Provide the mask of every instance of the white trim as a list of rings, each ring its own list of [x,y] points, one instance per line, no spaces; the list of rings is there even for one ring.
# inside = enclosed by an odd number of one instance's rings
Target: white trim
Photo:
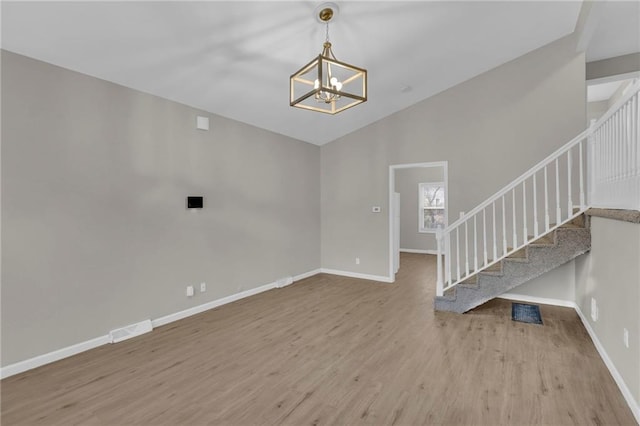
[[[319,268],[314,270],[313,270],[293,277],[294,282],[304,279],[305,279],[318,274],[321,273],[321,269]]]
[[[0,380],[38,367],[47,364],[75,355],[106,344],[110,343],[110,335],[105,335],[63,348],[41,355],[0,368]]]
[[[634,398],[631,392],[601,343],[598,338],[590,323],[584,315],[578,305],[574,302],[555,299],[551,299],[522,295],[507,293],[503,293],[499,298],[511,300],[552,305],[557,306],[569,307],[574,309],[580,318],[602,360],[605,364],[621,392],[634,416],[639,425],[640,423],[640,405]]]
[[[599,340],[595,332],[592,328],[589,322],[582,312],[579,306],[576,304],[575,309],[583,324],[591,338],[600,356],[604,362],[619,388],[638,424],[640,424],[640,404],[634,399],[633,395],[627,386],[619,372],[617,370],[613,362],[609,357],[604,347]]]
[[[373,275],[367,274],[348,271],[337,270],[324,268],[320,268],[322,273],[362,279],[381,282],[390,283],[394,282],[388,277],[377,275]]]
[[[110,343],[115,343],[135,337],[152,331],[153,327],[150,318],[145,320],[134,324],[132,324],[109,331]]]
[[[109,334],[82,342],[22,361],[12,364],[0,368],[0,380],[38,367],[90,350],[112,342]],[[154,328],[200,313],[210,309],[275,288],[276,288],[276,281],[268,284],[241,292],[197,306],[152,320],[150,325]],[[294,282],[320,273],[322,269],[316,269],[293,277]]]
[[[248,297],[276,288],[277,288],[277,281],[238,293],[200,305],[185,310],[152,320],[152,324],[154,328],[203,312],[207,310],[211,309]],[[320,273],[321,269],[316,269],[293,277],[294,282]]]
[[[567,307],[576,309],[576,304],[572,301],[563,300],[559,299],[546,298],[533,296],[523,295],[511,293],[504,293],[497,297],[508,300],[525,302],[530,303],[543,304],[555,306]]]
[[[218,299],[181,311],[174,313],[152,320],[152,324],[154,328],[162,326],[170,323],[226,304],[257,294],[276,288],[276,282],[274,282],[255,288],[251,289],[222,298]]]
[[[435,162],[413,163],[389,165],[389,179],[388,212],[388,225],[389,229],[388,236],[389,262],[389,274],[385,281],[392,283],[395,281],[393,244],[393,213],[393,195],[395,191],[395,171],[399,169],[418,168],[441,167],[443,168],[443,180],[445,184],[445,194],[448,194],[448,161],[439,161]],[[446,223],[448,223],[448,216],[446,219]]]
[[[437,255],[437,250],[429,249],[424,250],[420,249],[414,249],[400,248],[400,252],[411,253],[424,254]]]

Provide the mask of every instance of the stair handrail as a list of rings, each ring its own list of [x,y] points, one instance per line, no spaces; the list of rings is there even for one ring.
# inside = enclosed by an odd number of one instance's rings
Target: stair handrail
[[[496,200],[500,198],[542,169],[560,156],[565,153],[590,134],[590,129],[586,129],[572,140],[538,163],[522,175],[513,181],[502,189],[495,193],[484,201],[468,212],[466,212],[457,220],[442,230],[443,234],[458,226],[466,221],[471,217],[490,205]]]
[[[526,191],[526,182],[544,170],[545,194],[545,234],[569,221],[586,210],[588,203],[585,187],[589,181],[587,173],[593,166],[589,164],[593,143],[586,145],[605,124],[609,125],[611,118],[631,101],[631,120],[637,120],[632,125],[635,130],[637,139],[639,110],[638,93],[640,89],[640,78],[627,89],[625,94],[598,120],[578,135],[546,157],[517,178],[442,230],[436,232],[437,248],[437,296],[442,296],[446,290],[455,286],[469,277],[498,262],[540,236],[536,222],[533,238],[529,238],[527,230]],[[496,203],[502,199],[502,215],[503,223],[502,236],[504,241],[500,256],[495,256],[489,263],[487,254],[486,229],[486,209],[493,205],[493,253],[496,254]],[[460,271],[460,255],[456,256],[458,274],[454,281],[451,266],[451,235],[455,229],[458,234],[462,225],[465,225],[465,238],[466,246],[464,275]],[[568,185],[567,216],[563,218],[559,204],[558,161],[563,155],[567,155],[567,175]],[[547,167],[555,165],[556,177],[556,224],[550,227],[548,210],[547,177]],[[579,149],[579,192],[580,204],[575,212],[572,197],[572,161],[571,152],[577,145]],[[523,244],[517,244],[515,190],[522,185],[523,191],[523,201],[524,227]],[[513,247],[507,251],[505,223],[505,197],[511,193],[513,197]],[[477,228],[476,219],[481,212],[485,212],[483,216],[484,246],[484,261],[482,267],[478,267],[478,259]],[[474,268],[470,271],[468,251],[468,241],[467,230],[472,219],[474,232]],[[640,158],[637,173],[640,182]],[[585,148],[589,150],[585,159]],[[443,277],[443,255],[445,261]],[[536,184],[535,177],[533,181],[534,189]],[[461,247],[457,243],[457,250]],[[537,198],[535,193],[534,204]]]

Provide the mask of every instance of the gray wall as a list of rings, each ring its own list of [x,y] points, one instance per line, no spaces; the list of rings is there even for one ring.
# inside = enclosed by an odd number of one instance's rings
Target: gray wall
[[[585,68],[584,54],[576,52],[574,39],[570,36],[557,41],[494,69],[335,141],[321,147],[322,241],[322,264],[325,268],[385,276],[389,275],[388,208],[388,167],[393,164],[442,161],[449,160],[449,222],[456,218],[459,211],[468,211],[582,131],[586,127]],[[371,214],[371,205],[382,205],[384,214]],[[355,265],[355,257],[362,259],[360,265]]]
[[[512,295],[522,295],[532,297],[539,297],[564,302],[573,302],[575,297],[575,261],[571,261],[567,263],[525,283],[507,292]]]
[[[586,63],[586,80],[594,80],[611,76],[637,73],[640,69],[640,53],[634,53],[625,55]]]
[[[636,224],[597,217],[591,217],[592,251],[576,260],[576,288],[575,301],[586,318],[635,399],[636,403],[640,403],[640,225]],[[599,318],[595,323],[591,318],[591,297],[597,300]],[[626,326],[629,332],[630,348],[623,346],[623,330]]]
[[[401,194],[400,199],[401,206],[400,213],[400,249],[435,251],[437,248],[434,233],[422,233],[418,232],[418,189],[419,183],[432,182],[440,182],[444,181],[444,167],[437,167],[397,169],[395,173],[395,190]]]
[[[320,268],[320,153],[318,147],[107,82],[3,51],[2,63],[2,366],[106,334],[109,330],[149,318],[157,318],[283,278]],[[185,196],[204,195],[206,208],[196,211],[185,210]],[[208,290],[189,299],[184,295],[187,284],[208,283]],[[210,116],[212,130],[205,132],[194,129],[197,114]]]
[[[603,116],[607,112],[609,108],[609,100],[602,100],[604,101],[587,102],[587,118],[589,122],[594,119],[596,120]]]

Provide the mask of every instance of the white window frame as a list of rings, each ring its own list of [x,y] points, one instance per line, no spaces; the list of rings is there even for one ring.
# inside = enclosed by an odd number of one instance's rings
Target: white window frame
[[[448,227],[448,214],[447,210],[448,206],[448,193],[447,189],[446,182],[424,182],[418,184],[418,233],[435,233],[441,228],[424,228],[424,212],[425,208],[423,206],[423,188],[426,186],[440,186],[443,188],[444,198],[444,227]]]

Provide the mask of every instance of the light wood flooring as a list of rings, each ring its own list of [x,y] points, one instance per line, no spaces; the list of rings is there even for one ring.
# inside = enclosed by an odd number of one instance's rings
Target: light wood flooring
[[[544,326],[513,322],[510,318],[511,302],[496,299],[464,315],[433,312],[435,264],[433,256],[403,253],[397,283],[385,284],[322,274],[176,322],[129,341],[107,345],[1,381],[1,425],[301,425],[542,425],[635,425],[635,420],[574,310],[541,305]]]

